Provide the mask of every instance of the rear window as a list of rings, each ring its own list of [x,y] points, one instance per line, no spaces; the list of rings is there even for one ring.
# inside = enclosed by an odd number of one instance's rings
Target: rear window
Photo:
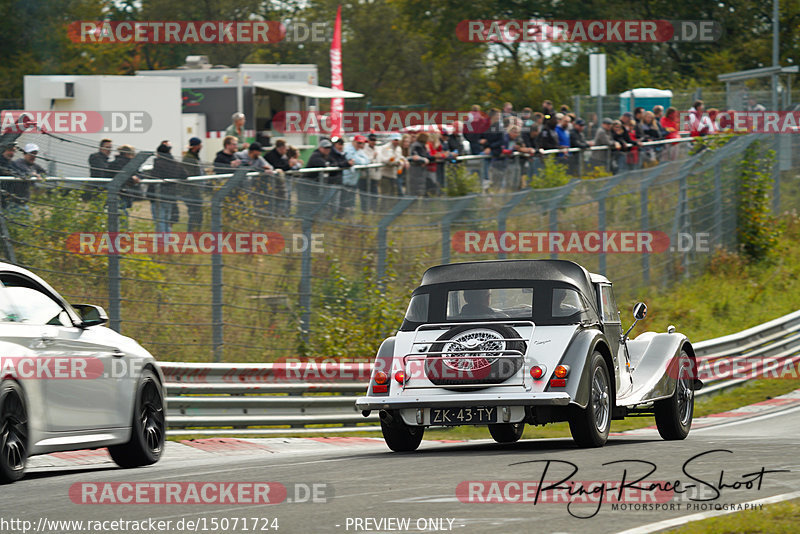
[[[528,319],[532,318],[533,299],[534,295],[533,288],[494,288],[490,289],[473,289],[449,291],[447,295],[447,307],[446,320],[452,320],[494,319],[501,318]]]

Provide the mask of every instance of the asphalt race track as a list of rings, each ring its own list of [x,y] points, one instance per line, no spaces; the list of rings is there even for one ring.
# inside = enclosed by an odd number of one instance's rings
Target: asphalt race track
[[[274,517],[280,532],[296,533],[453,531],[461,533],[496,532],[617,532],[660,521],[800,490],[798,439],[800,424],[800,394],[792,401],[746,417],[715,417],[709,425],[693,429],[687,441],[663,442],[653,429],[612,436],[604,449],[577,450],[569,439],[529,440],[502,446],[489,441],[453,442],[425,441],[416,453],[390,453],[381,440],[361,438],[321,439],[206,440],[192,446],[170,442],[162,462],[148,468],[120,470],[103,453],[71,453],[33,459],[25,479],[2,489],[2,520],[30,520],[29,528],[41,532],[100,532],[95,528],[53,528],[52,520],[171,520],[170,529],[143,529],[138,532],[261,532],[274,530]],[[665,503],[678,509],[612,510],[612,502],[568,505],[563,502],[489,503],[461,502],[456,495],[459,484],[465,481],[556,481],[568,476],[574,467],[578,469],[570,481],[621,481],[624,471],[627,483],[646,474],[654,463],[656,470],[644,479],[650,481],[680,481],[685,493],[675,494]],[[73,484],[115,482],[207,482],[212,481],[239,482],[244,481],[279,482],[289,489],[285,502],[266,505],[224,504],[75,504],[68,493]],[[59,460],[79,458],[81,454],[93,460],[83,466],[59,464]],[[4,532],[22,531],[19,523],[1,525]],[[315,504],[306,490],[315,485],[318,490]],[[185,521],[198,521],[190,529]],[[407,529],[397,520],[408,521]]]

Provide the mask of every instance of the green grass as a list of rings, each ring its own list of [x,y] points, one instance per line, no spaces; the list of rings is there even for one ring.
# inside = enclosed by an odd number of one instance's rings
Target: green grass
[[[648,317],[637,326],[634,333],[649,330],[662,331],[671,324],[694,341],[722,336],[754,326],[797,310],[800,294],[800,218],[793,214],[788,214],[781,220],[784,232],[770,261],[755,264],[749,263],[736,254],[720,251],[715,254],[704,274],[662,290],[639,290],[637,295],[618,297],[624,323],[630,320],[630,310],[636,301],[645,301],[648,306]]]
[[[760,510],[751,510],[734,513],[690,523],[682,528],[667,530],[664,534],[792,534],[798,532],[798,525],[800,521],[800,498],[790,501],[767,505]]]

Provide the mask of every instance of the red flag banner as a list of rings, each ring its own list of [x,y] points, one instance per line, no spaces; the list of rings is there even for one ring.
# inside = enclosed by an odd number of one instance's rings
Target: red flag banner
[[[341,32],[341,4],[337,9],[337,13],[335,22],[333,39],[330,51],[331,75],[331,88],[338,90],[343,90],[342,65]],[[343,98],[331,98],[331,121],[332,123],[331,134],[335,136],[341,136],[341,115],[344,110],[344,102]]]

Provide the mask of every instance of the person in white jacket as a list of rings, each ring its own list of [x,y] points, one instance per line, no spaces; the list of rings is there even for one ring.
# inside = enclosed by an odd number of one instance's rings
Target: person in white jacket
[[[389,137],[389,141],[385,144],[379,147],[377,155],[377,161],[385,165],[380,170],[380,180],[379,191],[382,196],[399,196],[400,194],[397,185],[397,176],[399,171],[403,169],[408,169],[409,165],[407,159],[403,156],[401,144],[401,135],[398,133],[392,133]]]

